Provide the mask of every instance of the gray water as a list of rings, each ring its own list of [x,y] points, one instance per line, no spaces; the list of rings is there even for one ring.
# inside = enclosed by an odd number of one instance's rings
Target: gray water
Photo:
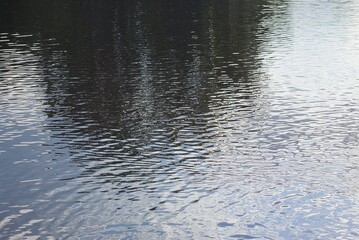
[[[359,239],[359,2],[355,0],[254,0],[176,0],[133,1],[5,0],[0,2],[0,239],[332,239]]]

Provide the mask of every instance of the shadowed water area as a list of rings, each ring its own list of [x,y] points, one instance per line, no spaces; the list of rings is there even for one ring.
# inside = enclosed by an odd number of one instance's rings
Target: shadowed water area
[[[359,239],[359,2],[355,0],[281,0],[121,0],[117,1],[83,0],[15,0],[0,1],[0,239],[313,239]]]

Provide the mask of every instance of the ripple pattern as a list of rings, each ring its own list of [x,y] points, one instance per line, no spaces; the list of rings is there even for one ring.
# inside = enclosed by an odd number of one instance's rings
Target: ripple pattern
[[[356,177],[359,173],[359,77],[359,4],[354,1],[241,1],[134,1],[51,1],[32,1],[3,1],[0,29],[0,238],[15,239],[357,239],[359,235],[359,182]]]

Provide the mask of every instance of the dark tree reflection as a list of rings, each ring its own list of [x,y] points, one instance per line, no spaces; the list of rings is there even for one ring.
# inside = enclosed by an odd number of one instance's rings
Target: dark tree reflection
[[[21,25],[21,31],[33,34],[37,39],[42,49],[35,53],[40,56],[44,79],[41,84],[46,96],[44,112],[48,115],[47,127],[52,133],[54,138],[69,148],[75,162],[88,165],[82,175],[92,175],[98,169],[110,166],[104,159],[110,159],[125,169],[132,162],[125,159],[129,156],[142,159],[142,164],[132,166],[138,170],[146,165],[150,168],[156,165],[156,159],[167,159],[163,166],[175,164],[184,157],[174,151],[179,148],[186,149],[200,159],[205,159],[213,150],[207,147],[218,133],[211,133],[211,129],[216,128],[219,116],[216,110],[230,108],[237,112],[257,111],[254,101],[261,93],[261,61],[258,57],[261,40],[267,31],[259,26],[267,14],[263,9],[266,4],[265,0],[247,1],[243,0],[179,1],[172,0],[142,1],[39,1],[21,1],[20,8],[27,12],[22,18],[22,11],[6,11],[3,17],[7,23],[0,27],[15,30]],[[93,160],[103,160],[98,164],[89,164]],[[13,3],[9,1],[4,4],[10,9]]]

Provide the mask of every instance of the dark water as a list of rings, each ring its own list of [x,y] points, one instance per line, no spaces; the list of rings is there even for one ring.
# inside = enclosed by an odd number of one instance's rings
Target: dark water
[[[0,2],[0,239],[332,239],[359,239],[359,2],[355,0],[278,1],[274,0],[183,0],[129,1],[59,0],[9,1]]]

